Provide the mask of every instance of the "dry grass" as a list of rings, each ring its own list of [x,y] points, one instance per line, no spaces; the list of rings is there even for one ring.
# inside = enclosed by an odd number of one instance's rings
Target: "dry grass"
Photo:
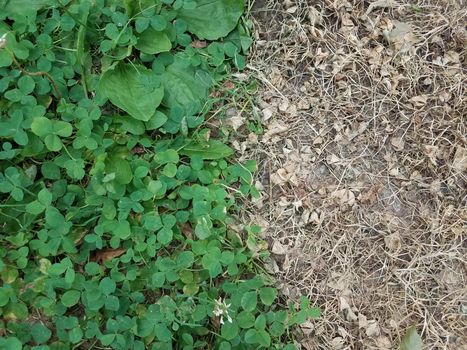
[[[257,1],[252,11],[257,39],[248,71],[261,82],[259,110],[266,133],[260,141],[250,138],[245,155],[259,160],[263,198],[250,213],[251,219],[263,223],[277,263],[276,267],[285,293],[306,293],[324,312],[322,319],[307,323],[301,343],[304,349],[396,349],[406,328],[416,325],[427,349],[467,349],[466,204],[467,197],[466,88],[467,7],[461,1],[426,0],[416,2],[384,0],[373,2],[339,0],[270,2]]]

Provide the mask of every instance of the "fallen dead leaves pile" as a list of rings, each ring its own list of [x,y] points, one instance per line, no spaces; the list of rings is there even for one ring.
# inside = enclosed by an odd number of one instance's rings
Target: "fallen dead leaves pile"
[[[467,7],[463,0],[429,0],[416,2],[387,0],[369,2],[339,0],[266,2],[258,0],[252,11],[255,26],[256,42],[248,73],[260,82],[259,98],[253,111],[261,120],[265,133],[258,138],[252,134],[234,145],[245,158],[257,158],[261,164],[258,183],[263,195],[248,212],[250,220],[261,224],[274,257],[267,268],[278,275],[283,293],[292,298],[303,292],[324,310],[322,319],[305,324],[300,342],[304,349],[396,349],[405,330],[413,324],[421,334],[426,349],[467,349],[466,205],[467,191],[466,89]],[[241,129],[246,114],[234,110],[230,115],[232,128]]]

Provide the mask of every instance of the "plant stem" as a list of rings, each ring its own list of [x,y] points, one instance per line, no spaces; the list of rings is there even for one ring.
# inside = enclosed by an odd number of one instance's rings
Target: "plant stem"
[[[23,74],[31,76],[44,76],[48,78],[52,85],[56,95],[56,96],[59,101],[62,97],[61,94],[58,89],[57,85],[53,78],[49,73],[44,71],[30,72],[24,69],[18,61],[15,56],[13,52],[9,51],[13,60],[13,61],[17,67]]]

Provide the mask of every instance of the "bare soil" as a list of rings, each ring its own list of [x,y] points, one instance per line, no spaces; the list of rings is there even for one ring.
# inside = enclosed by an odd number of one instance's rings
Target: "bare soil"
[[[324,0],[273,1],[256,1],[251,11],[255,29],[256,41],[247,72],[260,82],[259,98],[253,112],[260,116],[265,133],[258,139],[253,135],[237,146],[246,158],[257,158],[260,165],[258,184],[262,190],[262,198],[248,211],[250,220],[261,224],[274,258],[267,268],[277,274],[283,294],[292,299],[302,292],[323,309],[322,318],[303,325],[300,343],[303,349],[397,349],[401,338],[408,327],[415,324],[423,339],[424,349],[467,349],[466,183],[467,157],[466,123],[467,101],[465,94],[467,87],[467,5],[464,1],[446,0],[397,1],[391,0],[362,1]]]

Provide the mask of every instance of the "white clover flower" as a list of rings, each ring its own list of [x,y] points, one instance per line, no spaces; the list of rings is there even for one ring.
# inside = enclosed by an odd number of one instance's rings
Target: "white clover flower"
[[[214,315],[218,317],[220,317],[220,323],[224,325],[224,317],[226,317],[228,322],[232,324],[232,319],[229,314],[229,310],[228,310],[231,305],[232,304],[226,304],[225,300],[222,300],[222,298],[217,299],[219,300],[215,300],[215,307],[213,311]]]
[[[6,33],[1,36],[3,37],[0,37],[0,49],[4,49],[2,48],[6,47],[7,43],[6,36],[7,34]]]

